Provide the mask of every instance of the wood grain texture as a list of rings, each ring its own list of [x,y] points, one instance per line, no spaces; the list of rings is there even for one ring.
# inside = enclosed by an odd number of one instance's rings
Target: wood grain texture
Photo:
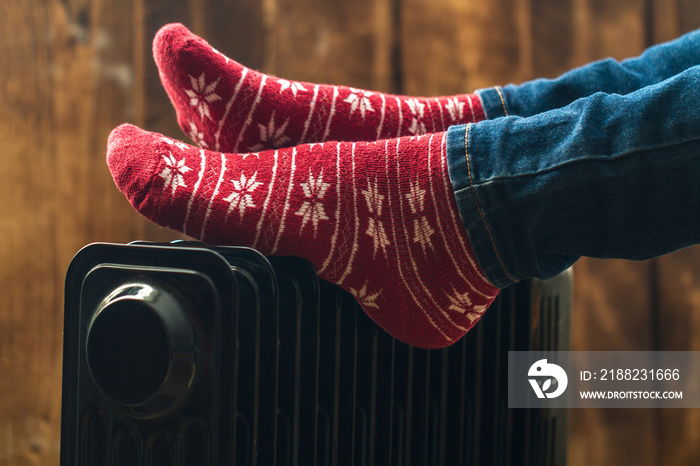
[[[0,137],[3,142],[0,171],[0,277],[5,288],[0,301],[0,465],[58,465],[60,407],[63,280],[69,260],[80,247],[94,241],[166,240],[183,237],[140,218],[115,188],[103,159],[109,130],[126,121],[184,140],[151,56],[151,41],[158,28],[169,22],[183,22],[219,50],[251,67],[286,78],[348,85],[383,91],[428,95],[468,92],[480,87],[558,75],[568,69],[605,56],[622,58],[640,53],[647,46],[700,27],[700,4],[694,0],[313,0],[44,0],[3,0],[0,5]],[[647,262],[581,260],[575,267],[576,285],[573,340],[574,350],[700,350],[700,249],[693,248]],[[700,464],[700,414],[695,410],[575,410],[571,414],[568,464],[663,465]]]
[[[125,241],[137,231],[141,222],[110,186],[112,182],[104,164],[106,134],[117,119],[128,118],[132,79],[127,46],[125,56],[121,54],[121,41],[129,41],[129,34],[117,34],[122,29],[109,26],[102,14],[114,19],[113,13],[106,12],[104,2],[47,2],[39,7],[35,3],[3,2],[0,26],[4,46],[0,52],[0,132],[7,147],[3,150],[0,174],[3,180],[0,221],[3,245],[0,249],[0,268],[5,291],[0,299],[0,362],[3,375],[0,382],[0,465],[58,464],[60,410],[63,276],[72,255],[82,246],[95,239]]]
[[[700,351],[700,248],[696,246],[656,259],[657,270],[655,287],[657,291],[656,302],[656,318],[654,323],[658,329],[658,345],[660,349],[668,351]],[[665,464],[700,464],[700,414],[698,410],[665,409],[658,412],[659,425],[657,440],[659,461]],[[684,0],[652,1],[653,17],[649,24],[652,40],[657,41],[668,40],[681,34],[696,29],[700,23],[700,9],[696,2]]]
[[[265,13],[276,26],[270,30],[267,42],[269,57],[265,62],[265,71],[280,76],[305,81],[347,85],[365,89],[388,90],[390,77],[389,71],[392,45],[391,34],[393,27],[389,0],[338,0],[330,2],[325,0],[279,0],[272,2],[268,0],[265,4]],[[274,2],[274,6],[267,5]]]
[[[403,78],[405,93],[413,95],[436,95],[471,92],[477,88],[521,80],[523,73],[521,48],[525,46],[518,42],[523,27],[518,20],[518,13],[524,0],[497,0],[486,2],[440,0],[436,1],[418,0],[407,0],[401,3],[400,14],[401,25],[400,36],[400,72]]]

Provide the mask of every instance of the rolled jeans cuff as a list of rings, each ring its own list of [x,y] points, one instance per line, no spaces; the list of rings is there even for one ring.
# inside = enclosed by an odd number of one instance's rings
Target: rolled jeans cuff
[[[481,101],[486,119],[495,119],[501,117],[510,115],[504,95],[503,90],[500,86],[495,86],[489,88],[476,90],[475,92]]]
[[[459,213],[466,230],[468,237],[476,258],[483,272],[493,285],[500,288],[504,288],[518,281],[519,277],[513,277],[504,264],[493,234],[490,222],[491,210],[483,210],[490,205],[489,201],[480,199],[480,194],[476,188],[480,180],[476,180],[468,150],[468,140],[469,130],[472,124],[451,126],[447,131],[446,150],[449,176],[451,181]]]

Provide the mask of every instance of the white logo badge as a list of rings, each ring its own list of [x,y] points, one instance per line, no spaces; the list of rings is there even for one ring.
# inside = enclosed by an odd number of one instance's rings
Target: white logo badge
[[[534,391],[538,398],[555,398],[561,395],[566,389],[568,382],[568,378],[566,372],[558,365],[551,363],[547,363],[547,359],[542,359],[535,362],[530,368],[528,372],[529,381]],[[530,377],[549,377],[545,379],[535,379]],[[548,392],[553,386],[557,388],[554,391]],[[554,384],[551,382],[554,378]]]

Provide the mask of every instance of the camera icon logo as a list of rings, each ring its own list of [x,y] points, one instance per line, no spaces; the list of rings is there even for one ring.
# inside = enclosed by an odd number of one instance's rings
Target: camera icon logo
[[[556,364],[551,363],[547,363],[547,359],[541,359],[532,364],[528,372],[528,379],[534,391],[538,398],[556,398],[563,394],[568,384],[568,377],[563,368]]]

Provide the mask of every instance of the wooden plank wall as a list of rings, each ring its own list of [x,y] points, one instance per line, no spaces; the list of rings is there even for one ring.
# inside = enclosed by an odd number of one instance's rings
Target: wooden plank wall
[[[457,93],[484,86],[554,75],[596,58],[634,56],[650,44],[663,41],[700,26],[700,3],[690,0],[187,0],[2,0],[0,8],[0,284],[0,465],[58,465],[61,371],[62,288],[65,270],[74,252],[91,241],[169,240],[178,236],[140,219],[114,187],[103,159],[109,130],[125,120],[182,139],[151,58],[150,41],[159,27],[167,22],[182,21],[220,50],[251,67],[292,79],[337,83],[384,91],[429,95]],[[700,350],[700,251],[696,248],[647,262],[581,260],[576,267],[576,306],[574,320],[574,350]],[[700,460],[700,414],[695,410],[581,410],[571,413],[569,464],[607,464],[624,465],[697,464]]]

